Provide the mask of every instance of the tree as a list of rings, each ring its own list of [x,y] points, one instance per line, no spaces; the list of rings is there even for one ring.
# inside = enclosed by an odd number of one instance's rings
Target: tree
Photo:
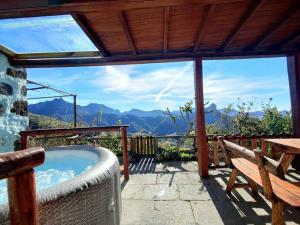
[[[238,102],[237,105],[238,112],[236,116],[233,119],[233,133],[246,135],[257,134],[261,133],[260,126],[259,128],[260,122],[259,118],[255,117],[256,116],[251,115],[251,112],[255,111],[255,100],[251,100],[247,102]]]
[[[264,133],[271,134],[291,133],[292,131],[292,126],[291,115],[290,111],[288,112],[283,112],[285,113],[280,112],[276,106],[271,107],[271,103],[272,99],[270,99],[269,103],[262,106],[263,114],[264,112],[262,119],[261,117],[260,125],[261,129]]]
[[[222,135],[227,134],[244,134],[242,135],[261,134],[263,133],[268,134],[272,134],[291,133],[292,129],[291,112],[280,112],[276,106],[271,106],[272,97],[267,104],[262,104],[260,111],[262,112],[262,116],[258,115],[255,115],[256,105],[256,99],[246,102],[237,102],[237,111],[236,115],[230,115],[232,111],[232,103],[226,108],[223,111],[219,122],[213,124],[207,127],[207,134],[218,134]]]

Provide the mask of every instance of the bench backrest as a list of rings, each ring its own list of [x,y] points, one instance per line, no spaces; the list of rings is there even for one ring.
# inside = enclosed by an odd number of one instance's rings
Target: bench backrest
[[[257,158],[256,157],[254,151],[251,150],[241,146],[229,141],[224,140],[220,138],[219,139],[219,143],[221,147],[223,150],[226,163],[229,165],[231,164],[231,158],[234,157],[239,157],[244,158],[256,164],[258,164]],[[284,173],[282,172],[278,162],[272,159],[265,156],[262,156],[265,169],[269,172],[270,172],[278,176],[283,179],[284,179]]]

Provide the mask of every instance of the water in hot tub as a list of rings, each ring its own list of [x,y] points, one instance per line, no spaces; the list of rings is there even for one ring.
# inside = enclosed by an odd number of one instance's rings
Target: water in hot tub
[[[46,151],[46,158],[44,164],[35,168],[36,181],[37,185],[37,191],[41,191],[47,188],[52,187],[58,184],[71,179],[85,172],[95,165],[98,160],[98,155],[90,151],[77,150],[75,151],[58,150],[56,151]],[[7,184],[6,180],[0,180],[0,204],[4,204],[8,202],[7,193]]]

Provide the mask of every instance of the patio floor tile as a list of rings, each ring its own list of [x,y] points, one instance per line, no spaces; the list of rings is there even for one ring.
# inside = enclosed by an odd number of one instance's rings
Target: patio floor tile
[[[166,184],[159,184],[155,185],[147,185],[144,187],[143,198],[145,200],[174,200],[178,199],[178,195],[177,186],[175,185],[170,186]]]

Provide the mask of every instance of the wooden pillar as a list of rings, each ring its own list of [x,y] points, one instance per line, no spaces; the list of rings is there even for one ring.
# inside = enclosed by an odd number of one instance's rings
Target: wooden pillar
[[[13,176],[8,176],[8,191],[10,219],[10,224],[13,225],[39,225],[38,210],[36,192],[36,187],[34,170],[32,169],[36,165],[32,164],[32,168],[27,170]],[[44,162],[45,155],[42,148],[38,153],[38,157],[32,157],[27,160],[28,165],[25,166],[31,166],[30,161],[36,160],[37,165]],[[28,146],[28,135],[21,135],[21,148],[19,151],[25,150]]]
[[[124,178],[127,180],[129,180],[129,169],[128,154],[128,150],[127,135],[127,131],[126,127],[122,127],[120,128],[121,134],[122,145],[123,151],[123,162],[124,172],[123,170]]]
[[[77,126],[77,95],[73,95],[73,113],[74,125],[73,125],[75,129]]]
[[[194,65],[194,78],[195,96],[196,118],[196,127],[197,139],[198,161],[198,165],[199,173],[201,177],[208,177],[208,147],[206,137],[205,122],[204,105],[203,82],[202,59],[203,58],[197,57],[199,58],[195,58]]]
[[[292,117],[293,133],[294,137],[300,138],[300,53],[297,53],[297,54],[290,56],[287,57],[288,74],[289,78],[290,93],[291,103]],[[300,157],[296,156],[292,163],[293,167],[299,170],[300,170]]]

